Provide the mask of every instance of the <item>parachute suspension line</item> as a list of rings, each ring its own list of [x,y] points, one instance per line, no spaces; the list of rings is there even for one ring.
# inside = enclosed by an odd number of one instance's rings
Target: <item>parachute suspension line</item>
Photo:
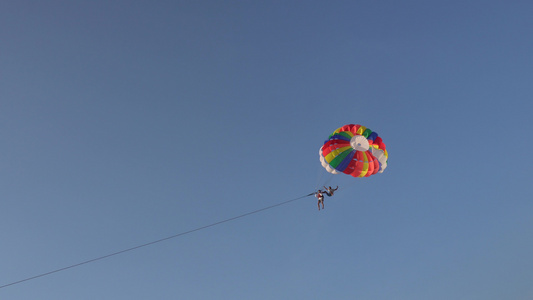
[[[317,181],[315,191],[317,191],[323,187],[321,186],[325,186],[329,184],[335,176],[335,174],[330,173],[324,170],[322,166],[319,166],[318,174],[317,177]]]
[[[349,189],[355,187],[355,185],[360,181],[354,180],[352,182],[344,186],[346,187],[343,188],[344,190]]]
[[[6,284],[0,286],[0,289],[35,279],[56,273],[77,267],[94,262],[131,251],[165,241],[189,234],[198,231],[219,225],[225,223],[270,209],[290,203],[315,194],[311,193],[306,195],[269,206],[246,213],[210,224],[187,231],[179,233],[174,235],[150,242],[129,248],[109,254],[88,260],[75,264],[61,268],[37,275],[13,282]]]
[[[323,167],[320,165],[318,165],[317,170],[317,178],[315,191],[316,191],[321,187],[321,183],[322,183],[324,176],[324,172],[325,174]]]
[[[326,186],[330,183],[330,181],[334,178],[335,174],[329,173],[328,173],[329,175],[327,179],[324,183],[323,185]]]

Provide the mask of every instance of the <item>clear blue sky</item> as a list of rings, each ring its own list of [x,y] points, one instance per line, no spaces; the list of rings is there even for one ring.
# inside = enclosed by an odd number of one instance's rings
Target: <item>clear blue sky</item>
[[[342,187],[320,213],[312,197],[148,247],[1,289],[1,299],[481,299],[533,299],[533,203],[531,141],[533,102],[533,2],[527,1],[3,1],[0,5],[0,286],[192,229],[310,193],[327,178],[318,161],[318,149],[330,133],[343,124],[360,123],[380,133],[389,151],[389,166],[383,174],[361,179],[336,176],[331,182]]]

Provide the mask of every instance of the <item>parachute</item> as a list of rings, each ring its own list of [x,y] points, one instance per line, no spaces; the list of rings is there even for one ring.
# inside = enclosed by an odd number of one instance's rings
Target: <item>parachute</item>
[[[387,166],[388,154],[384,143],[377,133],[361,125],[348,124],[341,127],[334,131],[324,143],[319,152],[321,165],[329,172],[333,174],[345,173],[357,177],[368,177],[378,173],[382,173]]]

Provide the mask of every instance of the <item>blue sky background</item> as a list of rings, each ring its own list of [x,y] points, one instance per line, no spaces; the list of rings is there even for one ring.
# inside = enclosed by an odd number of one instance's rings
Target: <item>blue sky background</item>
[[[531,141],[533,102],[533,3],[529,1],[36,1],[2,1],[0,11],[0,277],[2,285],[186,231],[310,193],[329,177],[319,164],[317,150],[332,131],[345,124],[360,123],[380,133],[389,151],[389,168],[381,175],[360,179],[339,175],[329,181],[342,187],[334,198],[326,199],[326,210],[318,212],[312,196],[254,215],[80,267],[0,289],[1,299],[502,299],[533,299],[533,203]]]

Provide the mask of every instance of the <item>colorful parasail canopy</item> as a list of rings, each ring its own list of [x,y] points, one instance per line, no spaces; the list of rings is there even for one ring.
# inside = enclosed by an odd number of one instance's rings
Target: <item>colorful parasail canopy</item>
[[[334,174],[343,173],[351,175],[355,177],[367,177],[378,173],[382,173],[387,166],[388,154],[384,143],[377,133],[361,125],[348,124],[341,127],[334,131],[324,143],[319,152],[322,166],[329,172]]]

